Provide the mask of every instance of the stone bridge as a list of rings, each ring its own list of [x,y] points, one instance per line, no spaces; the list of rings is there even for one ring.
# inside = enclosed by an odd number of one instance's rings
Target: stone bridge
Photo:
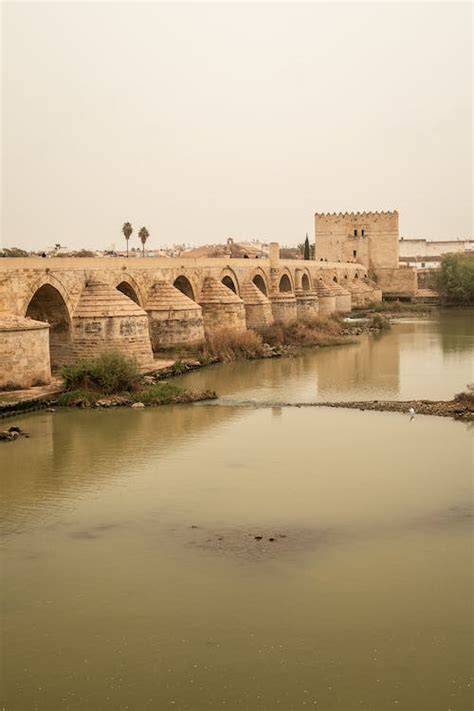
[[[28,377],[22,377],[19,363],[25,361],[24,374],[32,372],[32,359],[42,360],[45,342],[53,367],[106,350],[118,350],[134,355],[145,368],[150,362],[154,351],[195,344],[217,329],[224,327],[240,330],[262,328],[276,321],[288,322],[305,316],[326,315],[334,311],[349,312],[353,306],[381,299],[381,291],[368,279],[365,266],[354,263],[334,263],[297,260],[280,260],[278,244],[272,243],[268,259],[117,258],[0,258],[0,330],[3,337],[0,355],[5,363],[11,361],[16,373],[15,383],[27,384]],[[12,374],[3,375],[3,387],[12,381]],[[36,380],[45,380],[41,371]]]

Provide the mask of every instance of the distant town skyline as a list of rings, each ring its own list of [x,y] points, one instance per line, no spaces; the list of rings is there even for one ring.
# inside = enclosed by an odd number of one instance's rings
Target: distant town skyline
[[[472,238],[472,11],[471,3],[77,3],[9,3],[3,4],[2,139],[2,246],[33,250],[60,243],[71,249],[123,248],[122,224],[129,219],[135,229],[129,245],[139,248],[138,229],[145,224],[150,232],[147,249],[182,243],[194,245],[222,243],[227,239],[273,241],[292,246],[314,236],[314,212],[399,210],[400,236],[438,240]]]

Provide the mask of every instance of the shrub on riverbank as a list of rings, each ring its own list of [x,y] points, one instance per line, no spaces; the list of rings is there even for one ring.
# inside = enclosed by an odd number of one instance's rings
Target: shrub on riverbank
[[[141,402],[146,405],[161,405],[181,402],[192,402],[205,399],[214,399],[216,396],[214,392],[209,391],[199,392],[189,391],[182,387],[173,383],[166,383],[156,383],[145,387],[131,394],[131,400],[134,402]]]
[[[372,316],[371,323],[372,327],[378,330],[388,330],[392,327],[389,319],[379,313],[377,313]]]
[[[473,390],[468,392],[462,392],[455,395],[454,400],[457,402],[464,404],[468,406],[474,407],[474,394]]]
[[[206,343],[201,346],[195,354],[197,359],[204,363],[213,358],[226,362],[238,360],[246,360],[258,358],[262,356],[264,351],[263,341],[261,336],[252,330],[240,331],[235,331],[229,328],[222,328],[212,333],[207,336]]]
[[[474,304],[474,255],[470,254],[448,254],[443,257],[441,261],[441,266],[435,276],[436,287],[445,300],[454,304]]]
[[[276,323],[261,330],[260,334],[264,342],[272,346],[294,346],[299,347],[339,345],[340,344],[350,342],[345,332],[342,320],[336,315],[332,315],[326,318],[322,317],[309,318],[289,323]]]
[[[58,396],[58,403],[62,406],[102,406],[106,407],[128,405],[141,402],[145,405],[161,405],[175,403],[191,402],[215,398],[216,394],[210,391],[199,392],[189,391],[177,384],[165,382],[151,382],[143,377],[135,361],[120,354],[111,353],[102,355],[94,359],[81,360],[73,366],[69,366],[61,370],[67,390]]]
[[[141,379],[140,370],[135,360],[118,353],[104,353],[93,359],[83,359],[73,365],[64,367],[61,371],[67,391],[76,391],[81,390],[98,392],[102,394],[113,394],[137,389]]]
[[[79,389],[61,393],[58,397],[58,405],[63,406],[72,406],[87,407],[96,406],[108,407],[132,405],[134,403],[142,403],[146,406],[153,405],[164,405],[176,403],[188,403],[217,398],[215,391],[208,390],[200,392],[191,391],[173,383],[164,382],[147,385],[142,388],[132,392],[125,392],[104,396],[104,394],[96,390]]]

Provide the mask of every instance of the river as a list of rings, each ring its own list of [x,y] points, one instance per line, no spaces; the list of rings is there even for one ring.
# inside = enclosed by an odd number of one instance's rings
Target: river
[[[472,312],[454,311],[396,323],[391,331],[342,347],[309,351],[297,358],[213,366],[180,378],[188,387],[214,387],[221,397],[218,403],[104,411],[58,410],[14,418],[31,436],[0,447],[2,562],[2,706],[8,711],[83,711],[160,709],[236,709],[263,710],[311,708],[323,711],[466,711],[472,707],[472,430],[465,424],[442,418],[345,410],[286,408],[277,403],[334,399],[449,398],[473,380],[474,334]],[[266,407],[241,407],[250,401],[270,404]]]

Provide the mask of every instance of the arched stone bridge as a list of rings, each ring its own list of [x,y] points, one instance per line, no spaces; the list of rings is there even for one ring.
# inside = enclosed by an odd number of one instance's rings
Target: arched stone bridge
[[[378,289],[368,280],[365,266],[352,263],[335,263],[295,260],[280,260],[278,244],[272,243],[268,259],[113,258],[0,258],[0,316],[26,317],[49,324],[51,359],[54,365],[66,363],[78,357],[113,348],[128,351],[145,364],[151,356],[150,339],[153,351],[202,341],[204,334],[224,326],[239,330],[264,327],[275,321],[291,321],[304,315],[327,314],[333,311],[350,311],[351,306],[382,297]]]

